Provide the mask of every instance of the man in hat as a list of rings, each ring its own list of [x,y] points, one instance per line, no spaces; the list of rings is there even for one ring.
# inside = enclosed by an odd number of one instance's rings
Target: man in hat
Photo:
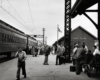
[[[26,78],[26,74],[25,65],[25,61],[27,57],[26,58],[26,53],[27,52],[23,51],[22,47],[19,47],[19,49],[15,55],[15,57],[18,57],[18,62],[17,66],[18,66],[16,78],[18,78],[15,80],[20,80],[20,70],[22,67],[22,73],[24,76],[24,78]]]
[[[88,52],[88,48],[85,43],[84,41],[83,44],[84,45],[86,50],[86,55]]]
[[[86,45],[82,45],[82,47],[78,48],[77,49],[75,60],[76,72],[77,75],[81,73],[80,72],[82,71],[82,66],[85,60],[86,51],[85,46]]]
[[[96,54],[100,54],[100,52],[96,45],[94,45],[93,47],[94,51],[93,54],[95,57]]]
[[[72,57],[73,65],[75,65],[75,61],[76,57],[75,55],[77,51],[77,48],[80,46],[77,44],[75,44],[75,49],[74,47]]]
[[[49,65],[48,62],[48,57],[50,53],[50,47],[46,46],[45,49],[44,53],[45,57],[43,65]]]
[[[56,55],[56,65],[58,65],[58,61],[59,61],[59,65],[61,65],[61,48],[60,44],[57,44],[57,48]]]

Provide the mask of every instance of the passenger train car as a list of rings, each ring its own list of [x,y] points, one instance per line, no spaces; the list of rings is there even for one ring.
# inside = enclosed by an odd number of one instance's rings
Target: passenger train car
[[[36,39],[32,38],[31,36],[27,35],[23,32],[13,27],[5,22],[1,20],[0,21],[0,58],[6,57],[10,58],[14,56],[16,51],[17,51],[19,46],[21,46],[25,49],[27,49],[28,46],[36,46],[37,44],[37,43]]]
[[[37,46],[38,45],[38,41],[32,37],[28,35],[27,36],[27,42],[28,40],[27,45],[32,47],[33,46]]]

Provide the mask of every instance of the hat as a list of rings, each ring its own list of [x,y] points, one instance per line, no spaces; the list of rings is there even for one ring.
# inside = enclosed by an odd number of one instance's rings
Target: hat
[[[23,46],[19,46],[18,49],[23,49]]]
[[[75,47],[78,47],[80,45],[76,44],[75,43]]]

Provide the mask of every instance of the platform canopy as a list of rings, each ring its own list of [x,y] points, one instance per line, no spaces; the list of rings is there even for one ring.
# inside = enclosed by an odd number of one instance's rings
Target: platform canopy
[[[80,15],[84,13],[86,9],[87,9],[97,3],[99,0],[76,0],[76,1],[70,12],[71,17],[73,18],[77,16],[79,14]]]

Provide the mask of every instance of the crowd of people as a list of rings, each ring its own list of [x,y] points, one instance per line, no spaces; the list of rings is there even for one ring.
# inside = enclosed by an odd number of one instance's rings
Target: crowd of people
[[[40,49],[37,49],[39,48],[33,46],[28,48],[28,52],[23,50],[23,48],[21,45],[16,53],[15,57],[18,57],[17,70],[16,77],[17,79],[15,80],[20,80],[20,71],[22,68],[22,76],[23,74],[25,79],[27,76],[26,75],[25,62],[25,61],[27,57],[26,58],[26,53],[31,54],[33,57],[38,55],[39,53],[40,52],[42,51],[42,54],[43,53],[45,57],[44,60],[43,65],[49,65],[48,60],[48,56],[49,58],[50,53],[55,54],[56,54],[56,60],[55,64],[57,65],[61,65],[63,62],[65,65],[65,47],[61,44],[62,45],[57,44],[56,49],[53,47],[48,46],[46,45],[41,48],[41,50],[41,51],[39,51]]]
[[[98,45],[95,45],[93,46],[94,50],[92,54],[91,50],[88,50],[88,48],[84,42],[83,42],[82,46],[80,46],[77,44],[75,44],[75,47],[74,47],[72,55],[71,54],[72,60],[74,66],[75,64],[76,72],[77,75],[81,73],[82,69],[82,65],[85,64],[89,64],[90,62],[96,54],[100,54],[100,52],[97,46]],[[56,48],[48,46],[44,46],[42,50],[45,57],[44,60],[43,65],[49,65],[48,60],[48,56],[49,58],[50,53],[56,54],[56,58],[55,65],[59,65],[67,63],[66,62],[66,57],[65,48],[62,44],[58,44],[54,47]],[[25,61],[27,57],[26,56],[26,52],[22,50],[24,49],[21,47],[20,46],[15,56],[18,57],[18,62],[17,66],[18,66],[16,78],[18,78],[15,80],[20,80],[20,70],[22,67],[22,76],[23,74],[25,79],[27,76],[26,76]],[[37,52],[38,54],[38,49],[34,47],[32,47],[31,50],[31,54],[34,56],[36,56]]]
[[[63,62],[65,65],[65,56],[66,58],[65,53],[65,47],[61,44],[62,45],[58,44],[57,43],[57,48],[55,52],[56,56],[57,54],[56,59],[56,65],[58,65],[59,64],[60,66]],[[59,61],[59,62],[58,63],[58,61]]]
[[[74,49],[73,50],[73,54],[71,55],[72,57],[73,65],[75,65],[76,73],[77,75],[81,73],[83,64],[89,64],[90,62],[96,54],[100,54],[100,52],[97,46],[98,45],[94,45],[93,47],[94,51],[92,53],[90,49],[89,51],[88,48],[84,42],[83,43],[81,48],[78,44],[76,44]]]

